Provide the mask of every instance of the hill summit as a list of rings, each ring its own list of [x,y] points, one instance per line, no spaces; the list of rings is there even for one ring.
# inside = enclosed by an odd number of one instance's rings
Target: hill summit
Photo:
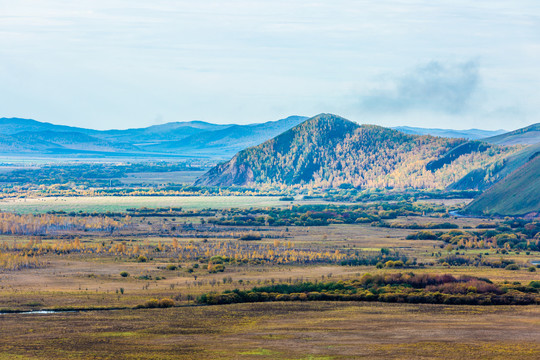
[[[319,114],[266,142],[239,152],[230,161],[216,166],[198,180],[197,184],[218,186],[267,184],[276,185],[294,185],[318,187],[334,187],[345,184],[363,188],[443,188],[457,181],[473,169],[493,162],[511,152],[510,148],[461,139],[453,139],[405,134],[395,130],[373,125],[360,125],[333,114]]]

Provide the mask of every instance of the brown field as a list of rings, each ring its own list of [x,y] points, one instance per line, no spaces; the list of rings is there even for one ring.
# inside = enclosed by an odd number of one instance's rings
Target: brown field
[[[444,273],[485,277],[497,283],[508,282],[525,284],[539,279],[538,272],[528,272],[527,265],[538,259],[538,253],[510,252],[504,255],[522,266],[520,270],[510,271],[500,268],[461,266],[445,267],[435,261],[434,253],[447,254],[442,242],[434,240],[405,240],[406,236],[415,230],[375,227],[365,224],[318,227],[257,227],[253,229],[269,236],[259,241],[240,243],[270,245],[275,241],[290,242],[294,249],[331,253],[337,250],[356,250],[368,253],[390,248],[428,265],[412,269],[377,269],[373,266],[342,266],[337,263],[289,264],[227,264],[223,273],[210,274],[205,264],[194,260],[177,259],[173,253],[148,253],[148,262],[137,262],[136,257],[123,254],[105,254],[77,253],[40,255],[45,264],[39,268],[0,272],[0,310],[21,311],[48,309],[96,309],[125,308],[114,310],[30,314],[14,313],[0,315],[0,359],[321,359],[385,358],[398,359],[537,359],[540,352],[540,306],[464,306],[334,302],[300,302],[243,304],[212,306],[194,306],[196,297],[202,293],[294,281],[334,281],[387,272]],[[173,238],[154,231],[163,224],[182,226],[186,221],[201,226],[201,218],[134,218],[137,227],[111,235],[76,232],[83,243],[88,245],[121,243],[171,246]],[[185,230],[177,241],[183,246],[235,242],[244,228],[223,227],[223,230],[205,233],[205,240],[194,230]],[[454,222],[461,227],[473,227],[487,220],[470,218],[400,217],[392,221],[404,223]],[[153,298],[172,298],[178,307],[164,309],[130,309]],[[459,251],[470,256],[481,252],[486,258],[497,259],[503,256],[494,249],[467,249]],[[26,236],[0,235],[0,244],[29,241]],[[63,242],[53,236],[45,236],[42,240],[45,244]],[[179,265],[179,269],[167,270],[169,264]],[[130,273],[128,277],[120,276],[123,271]]]
[[[45,255],[46,266],[40,268],[0,272],[0,309],[29,310],[40,308],[135,306],[151,298],[176,297],[179,304],[187,304],[187,294],[195,297],[204,292],[238,288],[243,289],[258,285],[290,279],[296,280],[347,279],[360,276],[366,273],[400,272],[404,269],[376,269],[372,266],[341,266],[337,264],[227,265],[224,273],[210,274],[203,265],[190,274],[186,270],[197,261],[178,261],[167,257],[154,259],[148,262],[140,263],[131,258],[110,255],[69,254],[65,255]],[[294,247],[305,249],[312,248],[322,251],[348,248],[366,251],[379,251],[381,247],[396,248],[408,256],[425,262],[433,261],[432,253],[437,251],[446,252],[440,246],[441,242],[432,240],[405,240],[405,236],[413,230],[380,228],[367,225],[332,225],[327,227],[291,227],[283,241],[291,241]],[[533,273],[524,268],[517,271],[509,271],[499,268],[461,266],[457,267],[446,267],[437,264],[412,270],[418,273],[445,273],[486,277],[497,282],[507,281],[511,282],[518,281],[524,284],[539,279],[538,272]],[[129,239],[132,243],[171,244],[173,238],[161,237],[135,237]],[[519,263],[525,264],[539,257],[534,253],[527,255],[522,251],[520,255],[512,253],[505,256],[514,259]],[[91,237],[83,238],[84,242],[97,243],[115,241],[115,237]],[[470,249],[467,253],[490,253],[485,257],[496,259],[501,256],[493,251]],[[198,238],[180,238],[180,244],[200,244],[205,240]],[[177,270],[171,271],[164,269],[171,261],[182,266]],[[234,240],[234,238],[219,238],[207,240],[212,243]],[[463,224],[470,225],[476,219],[457,219]],[[274,239],[264,239],[256,244],[272,244]],[[0,241],[13,242],[13,236],[3,236]],[[125,270],[131,276],[124,278],[119,275]],[[269,233],[279,234],[280,228],[274,228]],[[151,279],[137,279],[144,275],[151,275]],[[224,284],[223,279],[230,276],[231,281]],[[406,221],[420,222],[418,218],[411,218]],[[186,219],[177,219],[180,223]]]
[[[308,303],[272,303],[190,307],[147,310],[132,310],[35,315],[1,315],[0,342],[1,359],[277,359],[427,359],[434,358],[457,359],[537,359],[540,351],[540,306],[512,307],[495,307],[353,303],[312,302]]]

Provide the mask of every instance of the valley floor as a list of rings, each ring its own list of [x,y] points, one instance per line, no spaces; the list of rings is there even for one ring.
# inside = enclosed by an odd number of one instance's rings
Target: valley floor
[[[127,219],[118,215],[116,220],[131,224],[113,231],[99,231],[99,223],[90,223],[91,217],[43,216],[37,224],[30,216],[6,218],[12,222],[25,222],[37,228],[48,221],[68,220],[77,223],[81,218],[98,229],[91,231],[62,228],[37,236],[17,233],[17,227],[4,229],[13,233],[0,236],[0,248],[5,268],[0,271],[0,359],[275,359],[322,360],[361,359],[537,359],[540,352],[540,305],[506,306],[437,305],[372,302],[293,301],[219,305],[196,305],[196,298],[206,293],[280,284],[296,284],[304,282],[337,282],[358,279],[368,273],[375,275],[399,273],[468,275],[491,279],[495,284],[511,288],[524,287],[540,278],[533,266],[540,258],[537,250],[464,247],[451,249],[440,238],[414,239],[408,236],[419,230],[392,225],[414,225],[421,228],[452,222],[454,230],[435,227],[434,232],[483,231],[482,225],[500,228],[499,224],[485,225],[486,219],[452,217],[443,212],[424,216],[407,214],[388,219],[385,227],[370,223],[334,224],[319,226],[220,225],[211,222],[217,215],[200,212],[192,214],[170,214],[167,209]],[[396,267],[387,265],[388,257],[382,257],[384,264],[342,264],[348,257],[371,258],[383,254],[415,260]],[[454,266],[443,261],[454,256],[471,260],[481,258],[492,263],[506,259],[516,265],[516,269],[469,263]],[[134,309],[152,299],[174,299],[175,308]],[[43,314],[7,313],[42,309],[87,310]],[[37,267],[8,268],[16,260],[22,263],[36,257]],[[251,241],[240,240],[247,233],[261,234],[260,239]],[[239,213],[258,216],[257,210],[241,209]],[[72,200],[71,206],[84,206],[84,201]],[[211,271],[214,265],[223,265],[222,271]],[[332,210],[335,218],[342,215],[341,210]],[[16,256],[28,250],[28,257]],[[303,261],[302,256],[311,256],[311,260]]]
[[[0,359],[313,359],[429,359],[433,358],[456,359],[537,359],[540,352],[540,306],[463,306],[330,302],[310,302],[306,303],[265,303],[191,307],[34,315],[10,314],[0,316]]]

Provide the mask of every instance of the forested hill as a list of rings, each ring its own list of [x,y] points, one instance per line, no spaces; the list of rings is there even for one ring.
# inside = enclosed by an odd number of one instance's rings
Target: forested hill
[[[333,114],[320,114],[260,145],[239,152],[228,162],[216,166],[197,181],[198,184],[223,186],[252,184],[299,185],[318,187],[334,187],[345,184],[363,188],[443,188],[459,180],[473,169],[487,166],[511,153],[515,149],[460,139],[453,139],[428,136],[411,135],[390,129],[372,125],[360,125]]]

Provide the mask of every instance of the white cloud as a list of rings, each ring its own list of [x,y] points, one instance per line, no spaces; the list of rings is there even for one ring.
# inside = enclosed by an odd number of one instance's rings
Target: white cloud
[[[392,88],[371,95],[371,122],[386,122],[388,114],[376,112],[375,100],[397,110],[429,111],[458,119],[471,111],[473,105],[488,112],[501,107],[521,109],[520,122],[530,121],[527,114],[538,112],[540,90],[534,84],[536,64],[540,61],[538,28],[540,11],[537,0],[474,2],[459,0],[431,2],[426,0],[336,1],[259,1],[255,0],[199,1],[158,0],[154,1],[116,0],[72,1],[52,0],[0,0],[0,116],[26,116],[41,120],[102,128],[140,126],[152,123],[158,114],[166,121],[199,119],[228,123],[272,120],[292,113],[310,115],[331,110],[353,118],[358,112],[358,99],[351,101],[350,88],[366,90],[382,87],[372,80],[379,73],[400,74],[435,59],[440,66],[393,78]],[[450,66],[469,59],[480,59],[482,79],[480,88],[473,67],[468,69]],[[477,126],[496,126],[491,119]],[[407,93],[406,88],[416,88],[416,94]],[[434,116],[430,126],[439,126]]]
[[[390,79],[390,89],[377,90],[361,99],[361,109],[376,113],[401,113],[408,110],[427,110],[452,114],[461,114],[471,108],[471,98],[477,90],[480,82],[480,77],[477,63],[473,61],[457,64],[446,64],[436,61],[432,61],[427,64],[418,67],[410,73]]]

